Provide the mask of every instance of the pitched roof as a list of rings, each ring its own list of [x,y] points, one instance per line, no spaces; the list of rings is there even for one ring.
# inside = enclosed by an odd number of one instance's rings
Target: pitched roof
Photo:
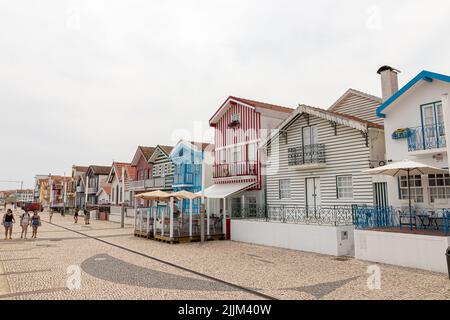
[[[205,142],[202,142],[188,141],[192,144],[203,151],[204,150],[208,148],[212,150],[213,148],[214,150],[214,144],[209,143]]]
[[[111,166],[104,166],[92,165],[88,168],[96,175],[109,175],[111,168]]]
[[[155,149],[155,147],[150,147],[142,146],[137,147],[139,148],[147,161],[149,160],[149,159],[153,153]]]
[[[299,107],[300,111],[318,116],[322,118],[325,117],[320,115],[328,115],[333,116],[339,118],[350,120],[364,124],[368,127],[376,128],[380,129],[384,129],[384,126],[379,124],[374,123],[357,117],[346,114],[339,113],[334,111],[328,110],[323,109],[306,105],[299,105]],[[340,123],[346,125],[348,124]],[[357,129],[359,128],[354,128]]]
[[[384,129],[383,125],[378,124],[358,118],[353,116],[319,108],[301,104],[286,120],[282,122],[272,134],[261,143],[262,146],[268,143],[273,139],[278,136],[281,130],[286,128],[290,126],[304,113],[308,114],[324,119],[365,132],[367,132],[369,128]]]
[[[230,101],[234,101],[242,103],[250,106],[256,108],[260,108],[281,112],[287,113],[291,113],[295,110],[292,108],[286,107],[267,103],[233,96],[229,96],[225,101],[209,120],[209,123],[212,124],[214,123],[214,118],[219,114],[226,104]]]
[[[380,106],[376,111],[377,116],[383,118],[386,116],[383,112],[385,109],[393,103],[401,96],[408,91],[419,82],[423,80],[423,81],[432,82],[433,80],[437,80],[445,82],[450,83],[450,76],[445,75],[431,72],[424,70],[415,77],[410,81],[396,93]]]
[[[170,154],[174,147],[172,146],[159,145],[160,148],[168,155]]]
[[[361,96],[374,101],[375,102],[382,103],[382,99],[373,95],[367,93],[351,88],[350,88],[334,103],[333,104],[328,110],[333,111],[349,94],[353,94]]]
[[[81,166],[73,165],[72,168],[79,172],[87,173],[86,172],[88,171],[89,167],[87,166]]]
[[[114,162],[112,165],[110,172],[108,174],[108,181],[110,181],[110,180],[114,171],[116,175],[117,173],[117,177],[119,181],[122,181],[122,168],[124,168],[126,172],[127,171],[132,167],[132,164],[130,163],[118,162]]]

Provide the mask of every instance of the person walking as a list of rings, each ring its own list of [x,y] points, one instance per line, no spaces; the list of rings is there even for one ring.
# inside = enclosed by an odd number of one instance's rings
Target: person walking
[[[52,223],[53,211],[52,209],[49,213],[49,223]]]
[[[31,218],[32,234],[32,238],[37,238],[37,231],[39,226],[41,226],[40,216],[39,215],[37,211],[34,211],[33,215]]]
[[[20,224],[22,228],[21,237],[22,240],[23,236],[26,240],[27,238],[27,234],[28,228],[31,222],[31,217],[29,213],[28,212],[24,212],[20,217]]]
[[[85,207],[84,211],[85,219],[85,224],[88,225],[90,224],[90,214],[89,209],[88,211]]]
[[[12,238],[12,234],[13,224],[16,222],[12,211],[11,209],[8,209],[5,215],[3,216],[2,223],[4,225],[5,231],[5,240],[9,239],[8,238],[8,233],[10,241]]]
[[[74,215],[74,222],[77,223],[78,222],[79,212],[78,208],[76,208]]]

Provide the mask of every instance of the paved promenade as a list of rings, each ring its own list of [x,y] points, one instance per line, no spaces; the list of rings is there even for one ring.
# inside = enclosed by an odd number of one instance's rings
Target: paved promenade
[[[339,259],[321,255],[225,241],[172,245],[133,237],[131,225],[122,230],[116,222],[92,221],[87,227],[80,218],[80,224],[74,224],[72,216],[61,217],[58,213],[53,216],[53,224],[48,224],[48,214],[42,213],[43,224],[36,240],[20,240],[18,223],[14,227],[13,240],[0,240],[0,299],[262,299],[266,296],[281,299],[450,299],[450,282],[447,275],[385,265],[377,265],[381,272],[381,290],[371,290],[367,285],[368,275],[367,270],[372,264],[352,259]]]

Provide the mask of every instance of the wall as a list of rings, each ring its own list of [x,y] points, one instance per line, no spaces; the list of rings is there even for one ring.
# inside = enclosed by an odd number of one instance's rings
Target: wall
[[[357,259],[383,263],[432,271],[446,273],[447,267],[445,254],[446,250],[450,245],[450,237],[443,237],[396,233],[359,230],[355,230],[355,256]]]
[[[422,126],[421,117],[421,110],[420,106],[424,104],[442,100],[442,94],[450,91],[450,84],[445,84],[439,81],[434,81],[430,83],[422,81],[404,94],[393,104],[383,111],[387,115],[384,121],[385,125],[386,145],[386,155],[388,160],[399,161],[408,157],[414,159],[408,151],[407,139],[393,140],[391,136],[396,129],[403,128],[412,128]],[[430,157],[421,158],[421,162],[434,166],[441,167],[446,167],[448,163],[446,156],[442,162],[438,162]]]
[[[231,220],[231,240],[276,247],[284,248],[337,256],[351,256],[354,254],[353,235],[353,226],[344,226],[340,227],[275,223],[240,220]],[[348,240],[341,240],[341,232],[347,232]]]
[[[393,162],[408,159],[441,168],[448,167],[448,155],[444,154],[443,159],[439,161],[433,159],[433,150],[424,151],[420,151],[421,154],[415,153],[413,154],[408,151],[408,146],[407,139],[393,140],[391,136],[396,129],[403,128],[412,128],[422,126],[421,113],[421,105],[432,102],[441,101],[443,93],[450,91],[450,84],[446,84],[436,80],[430,83],[422,81],[405,93],[394,103],[383,111],[386,115],[385,122],[386,159]],[[384,177],[388,184],[389,196],[389,204],[393,206],[408,206],[408,200],[399,200],[398,183],[396,178]],[[422,180],[424,195],[424,203],[418,203],[417,207],[434,208],[442,207],[442,205],[430,203],[428,191],[428,179],[423,175]],[[450,199],[448,199],[447,206],[450,206]]]
[[[269,205],[290,205],[305,206],[305,178],[315,177],[320,179],[321,205],[326,206],[360,204],[373,205],[373,192],[372,177],[362,172],[369,169],[371,152],[374,154],[383,153],[384,148],[382,144],[376,145],[383,151],[375,151],[366,146],[366,141],[360,131],[341,125],[337,125],[337,137],[334,133],[334,129],[328,121],[311,115],[309,125],[317,125],[318,143],[325,144],[325,153],[326,163],[325,167],[318,169],[299,170],[288,165],[288,148],[302,147],[302,128],[308,126],[307,118],[303,117],[299,118],[287,131],[287,141],[282,135],[271,144],[268,158],[270,165],[267,169],[267,201]],[[336,190],[336,179],[337,175],[352,175],[354,199],[337,199]],[[291,179],[291,199],[279,199],[279,179]]]

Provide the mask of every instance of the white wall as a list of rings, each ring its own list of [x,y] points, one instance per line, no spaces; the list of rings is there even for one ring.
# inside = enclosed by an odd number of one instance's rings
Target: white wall
[[[450,84],[435,80],[430,83],[423,81],[418,83],[384,111],[386,117],[384,121],[385,129],[386,151],[386,159],[389,161],[399,161],[408,159],[437,167],[444,168],[448,166],[448,154],[443,153],[443,160],[435,160],[433,152],[436,150],[429,150],[412,153],[408,151],[408,146],[407,139],[402,139],[396,140],[392,139],[392,134],[396,129],[403,128],[412,128],[422,126],[421,113],[421,105],[442,100],[442,94],[450,91]],[[399,200],[398,189],[398,183],[396,178],[384,177],[383,179],[388,182],[389,200],[389,204],[393,206],[405,206],[408,202],[404,200]],[[428,191],[428,179],[423,175],[422,180],[424,195],[424,202],[416,204],[418,207],[431,208],[438,208],[443,206],[441,205],[430,203]],[[450,130],[450,124],[446,125],[446,130]],[[446,205],[450,205],[450,200],[449,198]]]
[[[435,80],[430,83],[423,81],[417,84],[384,111],[386,117],[384,121],[386,140],[386,155],[388,160],[397,161],[407,158],[414,159],[408,151],[407,139],[393,140],[391,136],[396,129],[403,128],[410,128],[422,126],[421,117],[421,105],[442,100],[442,94],[450,92],[450,84]],[[441,162],[436,161],[431,156],[421,159],[420,161],[427,164],[438,167],[447,166],[447,157]]]
[[[450,245],[450,237],[429,236],[399,233],[382,232],[362,230],[355,230],[355,258],[362,260],[383,263],[432,271],[447,273],[447,267],[445,254],[446,250]]]
[[[275,223],[240,220],[231,220],[231,240],[250,243],[296,250],[312,252],[336,256],[354,256],[353,226],[341,226],[337,227],[331,226],[307,225]],[[342,232],[347,232],[348,240],[342,239]]]

